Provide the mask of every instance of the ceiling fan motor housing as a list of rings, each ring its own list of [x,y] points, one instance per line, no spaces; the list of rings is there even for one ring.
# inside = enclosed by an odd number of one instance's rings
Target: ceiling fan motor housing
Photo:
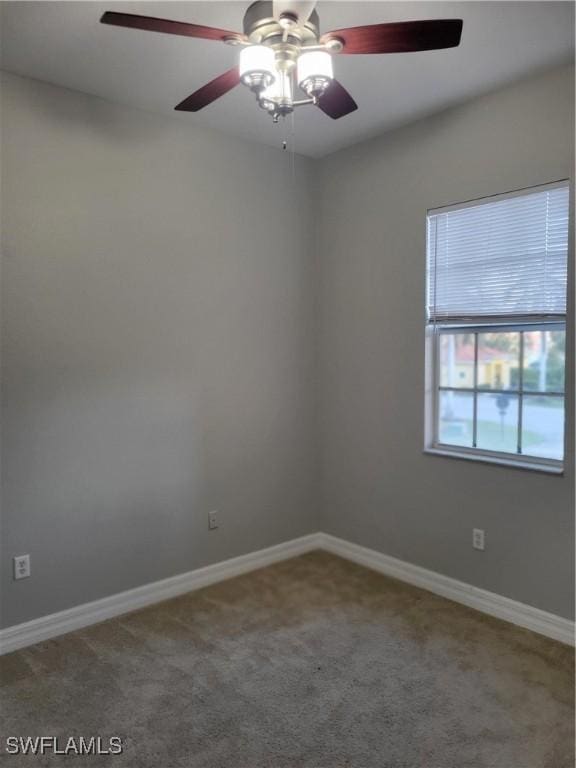
[[[301,24],[296,16],[290,13],[283,14],[279,20],[273,16],[273,0],[258,0],[249,6],[245,14],[243,24],[244,32],[251,44],[271,47],[275,51],[276,67],[290,73],[296,66],[298,56],[303,45],[317,45],[319,36],[319,20],[317,12],[313,10],[306,22]]]

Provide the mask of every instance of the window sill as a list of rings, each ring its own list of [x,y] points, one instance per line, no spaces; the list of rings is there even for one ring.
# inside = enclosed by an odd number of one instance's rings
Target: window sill
[[[564,467],[560,465],[545,464],[536,462],[514,460],[496,456],[475,454],[454,450],[449,450],[437,447],[428,447],[424,449],[424,453],[436,456],[465,460],[527,471],[534,471],[559,476],[564,475]]]

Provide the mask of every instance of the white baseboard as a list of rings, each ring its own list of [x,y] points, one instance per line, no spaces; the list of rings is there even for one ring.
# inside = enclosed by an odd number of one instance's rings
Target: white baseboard
[[[260,550],[123,592],[30,621],[0,630],[0,655],[79,629],[200,588],[319,548],[319,534],[312,534]]]
[[[382,573],[535,632],[570,645],[574,645],[574,623],[569,620],[392,557],[324,533],[315,533],[258,551],[224,561],[88,603],[73,608],[0,630],[0,654],[4,654],[150,605],[316,549],[322,549]]]
[[[382,573],[511,623],[569,645],[575,645],[575,627],[574,622],[561,617],[426,569],[322,532],[319,536],[319,546],[325,550]]]

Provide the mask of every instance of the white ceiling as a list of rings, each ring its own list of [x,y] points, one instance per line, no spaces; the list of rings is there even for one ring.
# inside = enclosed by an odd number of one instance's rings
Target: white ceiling
[[[304,107],[295,113],[295,151],[318,157],[522,77],[574,57],[574,7],[573,2],[319,2],[317,7],[323,31],[351,26],[397,20],[432,18],[463,18],[464,24],[461,46],[452,50],[377,56],[338,56],[334,62],[336,76],[357,100],[359,110],[335,122],[313,107]],[[191,122],[276,146],[291,127],[272,126],[270,118],[255,105],[251,93],[243,85],[197,114],[174,113],[173,107],[191,92],[235,64],[239,51],[220,43],[100,25],[100,14],[109,9],[241,30],[243,13],[249,2],[2,2],[2,69]]]

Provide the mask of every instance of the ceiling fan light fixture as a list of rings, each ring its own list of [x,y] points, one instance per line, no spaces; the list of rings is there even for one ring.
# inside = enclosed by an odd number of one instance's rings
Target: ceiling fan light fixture
[[[292,79],[289,72],[282,70],[277,70],[274,82],[263,91],[259,97],[259,103],[262,108],[273,114],[286,115],[293,111]]]
[[[326,91],[333,79],[333,74],[332,57],[328,52],[322,51],[312,51],[303,53],[298,57],[297,68],[298,84],[309,97],[319,97]]]
[[[259,93],[272,84],[276,77],[275,57],[274,52],[270,47],[259,45],[253,45],[242,48],[240,52],[239,71],[241,81],[252,90]]]

